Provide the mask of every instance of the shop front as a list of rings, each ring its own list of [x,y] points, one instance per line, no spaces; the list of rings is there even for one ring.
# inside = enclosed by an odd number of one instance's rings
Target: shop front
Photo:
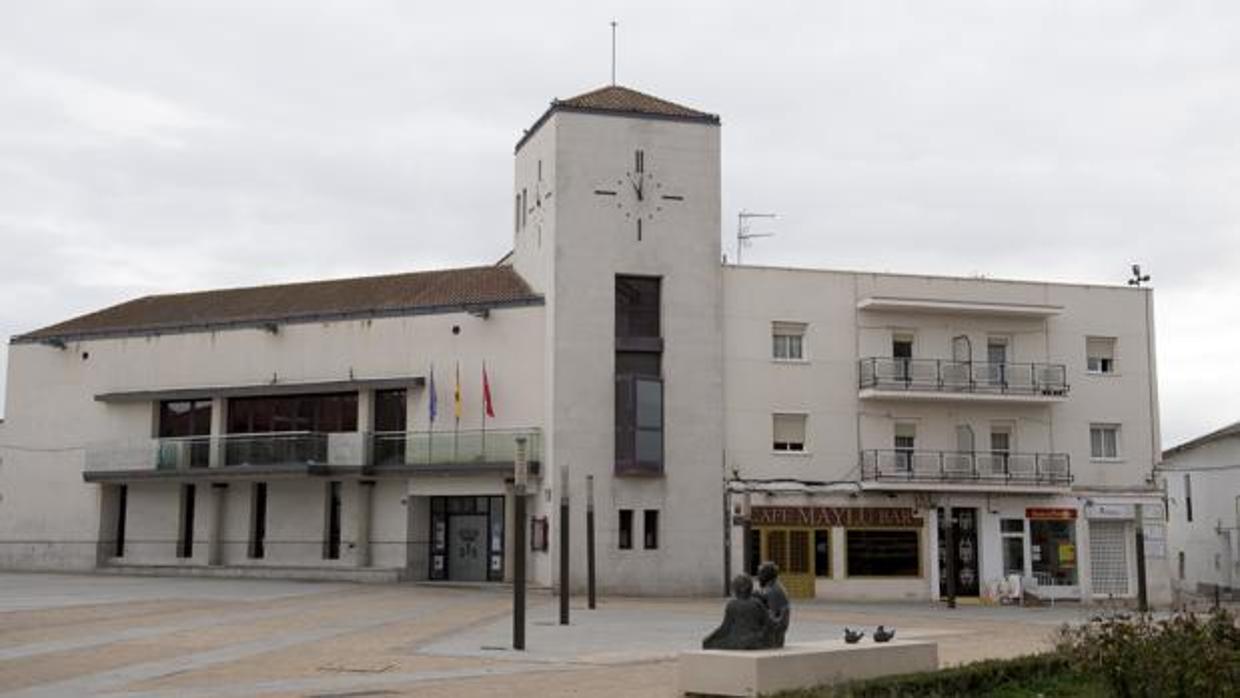
[[[759,561],[773,561],[780,567],[782,580],[790,595],[799,598],[822,596],[851,596],[849,589],[882,589],[885,583],[894,583],[903,589],[894,592],[901,597],[918,596],[923,591],[925,538],[923,516],[913,507],[821,506],[787,506],[752,506],[749,515],[749,537],[744,546],[743,557],[750,573],[755,573]]]

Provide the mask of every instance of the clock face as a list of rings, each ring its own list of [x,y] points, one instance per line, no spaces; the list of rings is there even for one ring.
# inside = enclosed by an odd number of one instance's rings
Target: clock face
[[[639,149],[635,151],[632,165],[624,169],[623,174],[595,189],[594,194],[610,208],[623,217],[634,232],[637,240],[641,241],[647,229],[664,211],[665,207],[684,201],[684,196],[671,193],[669,188],[647,167],[645,151]]]

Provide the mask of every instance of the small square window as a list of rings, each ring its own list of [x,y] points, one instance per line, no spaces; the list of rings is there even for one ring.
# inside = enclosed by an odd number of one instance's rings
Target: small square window
[[[804,348],[804,338],[806,327],[805,323],[783,322],[776,322],[772,324],[773,358],[777,360],[799,361],[805,359]]]
[[[1086,341],[1087,357],[1087,372],[1098,374],[1114,374],[1116,369],[1115,352],[1115,338],[1099,337],[1088,337]]]
[[[806,430],[806,414],[774,414],[773,419],[773,450],[783,452],[801,452],[805,450]]]
[[[1112,460],[1120,458],[1119,435],[1120,426],[1116,425],[1096,424],[1090,426],[1090,450],[1091,458]]]

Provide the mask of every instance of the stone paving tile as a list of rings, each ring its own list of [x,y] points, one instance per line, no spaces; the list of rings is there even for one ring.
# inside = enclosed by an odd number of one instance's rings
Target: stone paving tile
[[[538,590],[530,598],[527,653],[507,650],[511,629],[509,592],[500,587],[450,588],[427,585],[359,585],[247,580],[93,577],[82,575],[0,575],[0,597],[12,589],[19,600],[0,600],[0,694],[20,696],[108,695],[117,696],[318,696],[413,695],[430,697],[515,696],[674,696],[675,651],[695,645],[720,619],[723,599],[603,598],[598,611],[586,611],[583,599],[573,599],[572,626],[558,627],[555,599]],[[963,606],[955,611],[929,604],[838,604],[818,600],[795,604],[790,642],[837,636],[842,626],[895,625],[903,637],[933,637],[939,644],[944,665],[1046,649],[1055,627],[1096,614],[1096,609],[1071,606],[1031,609]]]

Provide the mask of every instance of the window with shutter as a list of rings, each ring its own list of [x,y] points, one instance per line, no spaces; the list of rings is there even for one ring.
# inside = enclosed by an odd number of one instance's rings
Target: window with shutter
[[[784,452],[792,451],[796,452],[805,451],[806,429],[806,414],[774,414],[773,419],[773,450]]]
[[[1087,372],[1101,374],[1110,374],[1115,372],[1116,365],[1115,360],[1115,338],[1099,337],[1088,337],[1086,341],[1087,359]]]

